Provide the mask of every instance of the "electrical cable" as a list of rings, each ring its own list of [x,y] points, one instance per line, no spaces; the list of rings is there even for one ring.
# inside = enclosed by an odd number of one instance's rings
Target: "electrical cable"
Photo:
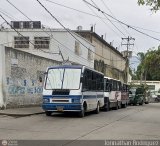
[[[160,39],[152,36],[135,28],[130,25],[127,24],[117,19],[111,15],[103,11],[97,7],[88,2],[89,1],[83,0],[85,2],[89,5],[93,7],[102,13],[105,14],[118,22],[128,27],[129,28],[130,28],[136,31],[137,32],[149,37],[158,41],[160,41]]]

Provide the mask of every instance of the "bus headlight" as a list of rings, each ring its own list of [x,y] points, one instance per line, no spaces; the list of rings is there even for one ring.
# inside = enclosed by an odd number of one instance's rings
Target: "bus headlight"
[[[43,98],[43,103],[49,103],[49,99],[45,98],[44,100]]]
[[[80,99],[72,99],[72,103],[80,103]]]

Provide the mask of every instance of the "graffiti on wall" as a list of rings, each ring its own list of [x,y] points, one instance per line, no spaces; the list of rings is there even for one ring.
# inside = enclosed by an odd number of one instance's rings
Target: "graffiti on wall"
[[[6,83],[7,81],[8,94],[13,95],[17,95],[32,94],[42,94],[43,90],[42,83],[40,83],[36,80],[15,80],[8,77],[7,76]]]

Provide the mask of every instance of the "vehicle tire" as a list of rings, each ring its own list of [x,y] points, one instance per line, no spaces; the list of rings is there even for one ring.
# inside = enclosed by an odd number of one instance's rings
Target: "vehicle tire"
[[[139,103],[139,105],[143,105],[143,99],[141,103]]]
[[[87,112],[87,105],[85,101],[83,104],[83,108],[79,113],[79,117],[83,118],[85,115],[86,110]]]
[[[84,109],[79,112],[79,117],[83,118],[85,116],[85,112]]]
[[[126,102],[125,104],[122,104],[122,108],[126,108],[127,106]]]
[[[137,106],[137,101],[134,101],[133,104],[133,106]]]
[[[122,104],[121,101],[119,105],[118,103],[118,109],[121,109],[122,108]]]
[[[106,111],[106,112],[110,110],[110,102],[108,100],[104,107],[104,111]]]
[[[97,107],[95,111],[95,114],[99,114],[100,110],[100,105],[98,101],[97,106]]]
[[[145,102],[145,104],[149,104],[149,102]]]
[[[50,111],[45,111],[46,116],[51,116],[52,114],[52,112]]]
[[[155,98],[155,102],[159,102],[157,98]]]
[[[115,107],[112,109],[117,110],[118,110],[118,102],[117,102]]]

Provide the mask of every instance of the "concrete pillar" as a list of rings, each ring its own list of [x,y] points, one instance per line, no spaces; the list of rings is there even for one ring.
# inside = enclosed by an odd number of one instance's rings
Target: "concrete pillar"
[[[6,107],[5,102],[5,84],[4,86],[5,80],[5,47],[2,45],[0,45],[0,109],[4,109]]]

